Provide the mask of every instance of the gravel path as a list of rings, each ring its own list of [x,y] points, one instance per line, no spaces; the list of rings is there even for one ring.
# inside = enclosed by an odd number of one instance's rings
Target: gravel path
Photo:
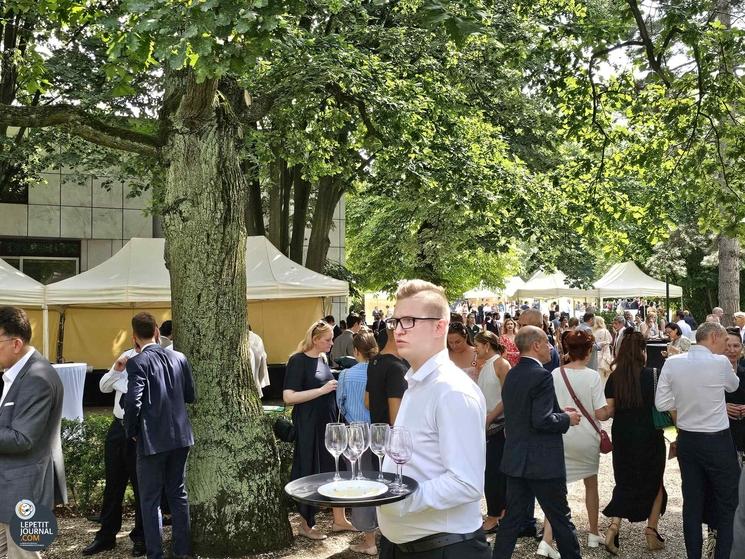
[[[652,553],[646,550],[643,532],[645,525],[641,523],[633,524],[623,523],[621,533],[621,557],[632,558],[681,559],[685,557],[681,512],[680,473],[676,459],[666,462],[665,483],[669,498],[667,512],[661,520],[659,530],[666,539],[666,550]],[[348,551],[347,546],[356,538],[355,534],[344,533],[333,535],[321,542],[312,542],[304,538],[296,538],[292,547],[277,552],[248,556],[252,559],[326,559],[331,557],[341,559],[358,559],[365,557]],[[83,548],[91,541],[98,526],[82,518],[59,518],[60,535],[57,541],[44,555],[49,559],[79,559]],[[580,482],[569,486],[569,498],[575,524],[581,538],[582,557],[607,559],[612,556],[603,548],[591,549],[586,547],[587,517],[584,505],[584,485]],[[611,455],[603,455],[600,460],[599,487],[601,499],[601,511],[612,493],[613,481]],[[132,524],[130,520],[125,522],[124,530],[119,535],[119,543],[115,551],[98,554],[96,559],[122,559],[130,557],[131,546],[126,535]],[[519,539],[513,558],[534,558],[538,542],[526,539]],[[330,530],[331,518],[329,514],[320,514],[319,526],[326,531]],[[609,522],[601,515],[600,521],[601,533]],[[292,515],[291,521],[297,534],[297,515]],[[170,529],[166,528],[166,537],[170,536]]]

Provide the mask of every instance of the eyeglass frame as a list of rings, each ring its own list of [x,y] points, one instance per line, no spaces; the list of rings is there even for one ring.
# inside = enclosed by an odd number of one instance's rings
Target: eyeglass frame
[[[9,337],[11,338],[0,339],[0,342],[8,341],[12,341],[21,338],[15,337]]]
[[[417,321],[426,320],[435,320],[437,321],[446,319],[439,317],[421,317],[405,316],[399,318],[393,317],[389,318],[385,321],[387,328],[395,332],[399,326],[399,324],[404,331],[412,329],[416,326]],[[403,326],[402,320],[411,318],[412,324],[409,328]],[[393,325],[391,328],[391,323]]]

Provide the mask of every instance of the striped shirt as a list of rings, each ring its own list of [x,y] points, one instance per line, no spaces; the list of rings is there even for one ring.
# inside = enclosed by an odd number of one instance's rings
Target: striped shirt
[[[364,395],[366,388],[368,363],[357,363],[355,366],[340,373],[336,393],[337,403],[341,412],[348,422],[360,421],[370,423],[370,415],[369,411],[364,404]]]

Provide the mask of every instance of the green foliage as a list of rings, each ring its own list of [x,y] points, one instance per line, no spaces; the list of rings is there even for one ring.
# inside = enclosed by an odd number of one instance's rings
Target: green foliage
[[[65,471],[71,506],[81,514],[86,515],[98,512],[102,501],[105,480],[104,451],[106,435],[111,423],[110,416],[90,414],[86,416],[83,421],[62,419],[62,446],[65,465]]]

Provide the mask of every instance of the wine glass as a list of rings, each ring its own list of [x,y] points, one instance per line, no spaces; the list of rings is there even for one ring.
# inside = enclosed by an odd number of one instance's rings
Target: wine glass
[[[405,427],[394,427],[390,429],[386,442],[386,454],[397,464],[397,480],[395,484],[391,486],[391,493],[396,494],[404,493],[407,487],[403,480],[402,474],[403,470],[403,465],[411,459],[413,451],[412,441],[410,432]]]
[[[325,431],[325,444],[327,451],[334,456],[335,462],[335,474],[332,481],[340,481],[342,478],[339,473],[339,458],[348,446],[348,432],[345,424],[341,423],[327,423]]]
[[[355,479],[355,466],[365,447],[365,438],[363,428],[359,425],[350,425],[346,427],[348,435],[347,437],[348,445],[344,451],[344,455],[350,463],[351,467],[351,479]]]
[[[371,425],[371,430],[370,449],[378,458],[379,467],[377,481],[387,483],[387,481],[383,475],[382,470],[382,459],[385,454],[385,449],[386,439],[389,429],[389,425],[386,423],[376,423]]]
[[[364,480],[368,479],[362,474],[362,464],[361,457],[367,450],[370,446],[371,437],[370,432],[370,423],[360,421],[356,421],[349,424],[353,426],[358,426],[362,429],[363,433],[364,441],[364,447],[360,455],[360,466],[358,469],[356,477],[353,479],[360,480]]]

